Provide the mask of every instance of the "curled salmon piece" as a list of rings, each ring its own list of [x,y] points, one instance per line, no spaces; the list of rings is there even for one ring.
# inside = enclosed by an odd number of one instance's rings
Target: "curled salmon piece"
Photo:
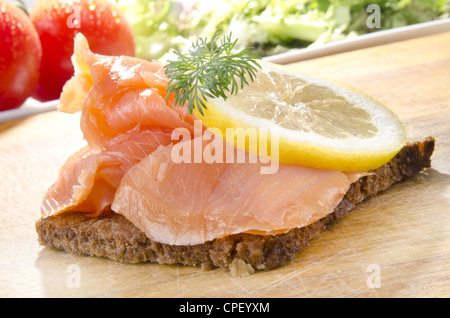
[[[168,81],[164,74],[164,68],[162,64],[126,56],[106,56],[95,54],[89,50],[88,42],[82,34],[78,34],[75,38],[75,50],[72,58],[75,68],[75,75],[64,86],[60,101],[59,111],[70,113],[81,111],[82,113],[80,126],[84,136],[91,149],[100,150],[124,138],[138,126],[143,130],[153,127],[173,129],[178,128],[185,128],[193,131],[195,117],[187,112],[187,107],[173,107],[174,99],[171,97],[166,100],[166,95],[165,91]]]

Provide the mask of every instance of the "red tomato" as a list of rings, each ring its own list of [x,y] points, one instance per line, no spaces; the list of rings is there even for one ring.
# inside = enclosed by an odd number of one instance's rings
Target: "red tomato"
[[[38,35],[29,17],[23,10],[4,0],[0,0],[0,110],[5,110],[19,107],[33,92],[37,84],[39,76],[39,69],[42,51]]]
[[[32,96],[41,101],[46,101],[59,98],[64,84],[71,78],[74,73],[71,57],[74,51],[74,36],[80,32],[86,37],[93,52],[105,55],[123,55],[134,56],[135,52],[134,35],[130,26],[121,12],[108,0],[37,0],[30,15],[40,37],[43,50],[40,79],[36,91]]]

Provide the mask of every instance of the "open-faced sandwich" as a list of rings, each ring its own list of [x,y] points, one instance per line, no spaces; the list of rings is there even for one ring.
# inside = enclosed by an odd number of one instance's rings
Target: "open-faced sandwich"
[[[364,200],[429,167],[435,141],[431,136],[415,142],[407,142],[404,127],[395,114],[366,95],[337,83],[260,61],[245,52],[232,54],[232,42],[225,38],[220,44],[214,36],[210,42],[201,39],[187,55],[178,53],[179,59],[166,65],[124,56],[104,56],[92,53],[85,38],[79,33],[75,40],[75,76],[65,85],[58,110],[70,113],[81,111],[81,128],[87,145],[69,158],[60,171],[59,177],[49,189],[42,203],[42,218],[35,223],[41,245],[78,254],[102,257],[129,263],[150,262],[230,269],[242,268],[247,272],[272,269],[287,264],[317,235]]]

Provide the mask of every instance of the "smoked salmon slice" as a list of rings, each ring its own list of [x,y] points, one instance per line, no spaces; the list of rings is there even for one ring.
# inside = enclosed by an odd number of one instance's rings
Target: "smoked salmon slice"
[[[227,163],[226,159],[211,163],[173,162],[174,144],[163,147],[160,147],[130,169],[123,178],[112,203],[112,210],[123,215],[150,238],[158,242],[174,245],[195,245],[237,233],[248,233],[270,235],[283,233],[293,228],[301,227],[312,223],[332,212],[342,199],[352,183],[360,177],[358,173],[347,174],[337,171],[327,171],[292,165],[280,164],[275,174],[260,174],[263,160]],[[190,143],[189,148],[196,142],[196,138],[176,144]],[[201,142],[202,147],[216,147],[213,143]],[[235,149],[234,155],[238,157],[241,150]]]
[[[133,134],[127,139],[111,146],[99,152],[94,151],[87,146],[70,157],[63,166],[55,183],[48,189],[41,206],[41,211],[44,216],[55,215],[68,211],[88,212],[92,216],[96,216],[109,209],[117,189],[125,173],[133,166],[155,150],[161,145],[167,145],[172,142],[170,130],[152,129]]]

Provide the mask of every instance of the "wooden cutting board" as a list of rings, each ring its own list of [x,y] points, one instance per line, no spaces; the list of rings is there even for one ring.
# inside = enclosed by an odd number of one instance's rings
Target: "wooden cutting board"
[[[40,247],[37,242],[34,224],[39,217],[40,202],[48,186],[55,180],[59,168],[69,155],[84,145],[79,127],[79,115],[68,115],[54,112],[0,125],[0,202],[3,211],[0,215],[0,297],[450,297],[450,50],[450,32],[438,35],[371,48],[293,64],[291,68],[319,74],[356,87],[388,105],[404,121],[411,141],[433,134],[437,141],[431,169],[424,173],[421,181],[409,180],[364,203],[317,239],[287,266],[267,272],[259,272],[247,277],[235,277],[221,270],[204,271],[198,268],[152,264],[130,265],[97,258],[77,256]]]

